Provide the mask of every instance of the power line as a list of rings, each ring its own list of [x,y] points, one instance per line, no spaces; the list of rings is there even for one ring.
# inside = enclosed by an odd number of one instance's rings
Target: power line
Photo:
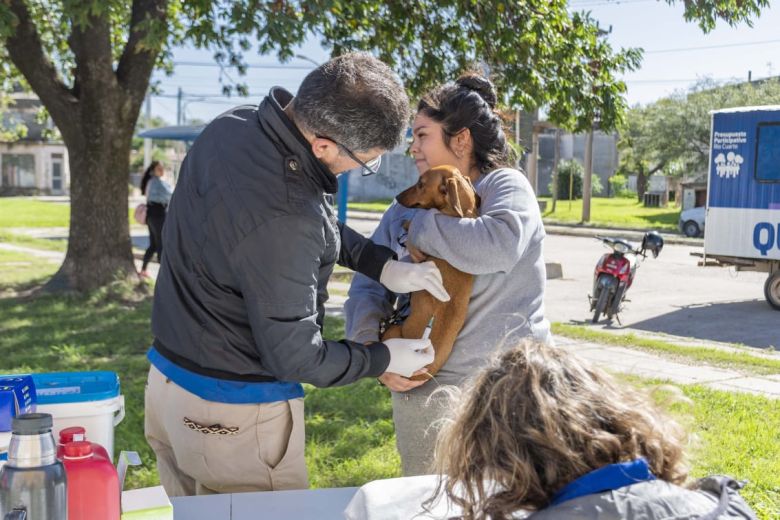
[[[311,70],[315,68],[313,65],[305,65],[267,64],[255,63],[246,65],[247,68],[270,69],[283,69],[306,70]],[[222,65],[215,62],[185,61],[174,61],[172,65],[179,66],[204,67],[230,67],[230,65]]]
[[[703,78],[691,78],[687,79],[650,79],[638,80],[624,79],[623,81],[627,83],[657,84],[660,83],[682,83],[693,82],[697,81]],[[730,77],[732,78],[708,78],[718,82],[723,81],[727,81],[736,78]]]
[[[628,4],[654,2],[658,0],[617,0],[613,1],[603,0],[585,0],[580,3],[575,3],[571,2],[569,5],[569,8],[576,8],[602,6],[618,6],[624,4]]]
[[[738,47],[771,44],[780,43],[780,39],[776,39],[774,40],[768,40],[749,42],[745,42],[729,44],[714,45],[706,46],[689,47],[655,50],[645,51],[645,54],[654,54],[691,51],[714,49],[721,48]]]

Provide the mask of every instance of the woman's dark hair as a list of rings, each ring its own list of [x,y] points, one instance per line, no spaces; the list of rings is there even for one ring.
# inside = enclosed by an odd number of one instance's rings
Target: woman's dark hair
[[[140,184],[140,188],[142,195],[146,195],[146,190],[149,180],[150,180],[155,169],[161,162],[155,160],[151,162],[149,166],[146,169],[144,173]]]
[[[422,97],[418,104],[418,111],[442,125],[444,134],[444,142],[448,147],[451,138],[466,128],[470,131],[474,146],[474,157],[478,170],[484,174],[503,166],[509,166],[513,158],[513,152],[509,146],[503,129],[501,119],[495,108],[498,100],[494,85],[487,78],[475,73],[467,73],[458,78],[454,83],[447,83],[436,88]]]

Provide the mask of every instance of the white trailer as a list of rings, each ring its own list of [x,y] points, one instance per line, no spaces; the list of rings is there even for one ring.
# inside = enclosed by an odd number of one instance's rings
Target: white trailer
[[[705,264],[713,261],[722,265],[733,265],[739,271],[746,270],[768,272],[764,290],[766,300],[774,308],[780,311],[780,106],[761,106],[725,109],[712,112],[708,190],[704,252]]]

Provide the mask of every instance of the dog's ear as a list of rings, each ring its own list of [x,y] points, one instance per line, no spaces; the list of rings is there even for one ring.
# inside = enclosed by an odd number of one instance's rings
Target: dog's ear
[[[478,195],[474,186],[469,177],[463,176],[463,178],[466,182],[473,193],[475,198],[475,209],[478,209],[481,205],[481,199],[479,195]]]
[[[445,180],[446,186],[446,190],[447,200],[450,206],[455,213],[460,217],[464,217],[463,211],[461,205],[458,191],[458,181],[455,177],[451,177]]]

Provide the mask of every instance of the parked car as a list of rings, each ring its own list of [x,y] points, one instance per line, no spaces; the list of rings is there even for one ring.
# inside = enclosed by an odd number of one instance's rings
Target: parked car
[[[681,212],[679,220],[679,230],[688,237],[696,237],[703,236],[705,227],[705,209],[704,205],[699,207],[691,208]]]

